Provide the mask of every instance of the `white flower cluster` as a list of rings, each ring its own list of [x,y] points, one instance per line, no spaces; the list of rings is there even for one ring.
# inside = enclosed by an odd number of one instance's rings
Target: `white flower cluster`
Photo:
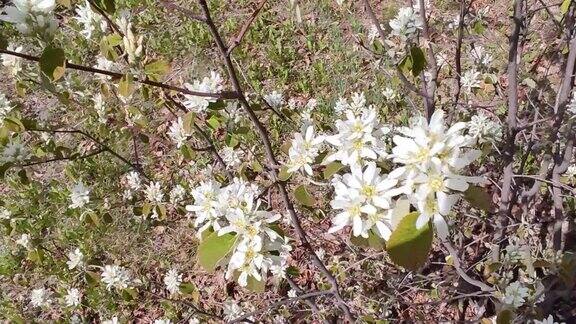
[[[423,24],[422,20],[418,11],[411,7],[403,7],[399,9],[399,10],[395,18],[390,21],[389,24],[392,29],[392,34],[399,37],[404,41],[412,39],[416,34],[418,29],[423,29]]]
[[[372,106],[365,106],[364,94],[359,94],[353,99],[351,105],[341,100],[336,109],[344,110],[346,120],[336,120],[336,134],[330,136],[326,136],[325,141],[338,150],[336,152],[327,156],[323,163],[327,164],[334,161],[339,161],[344,165],[354,165],[360,163],[363,159],[376,160],[378,157],[383,158],[387,156],[386,147],[383,138],[391,131],[388,127],[381,124],[377,116],[376,109]]]
[[[179,148],[183,145],[184,145],[188,138],[188,137],[192,135],[192,134],[186,131],[183,123],[183,119],[179,116],[171,125],[167,134],[174,143],[176,143],[177,148]]]
[[[461,82],[461,86],[464,91],[464,93],[469,94],[471,94],[473,90],[481,87],[482,83],[481,78],[480,80],[481,73],[475,70],[476,69],[471,69],[466,71],[462,74],[460,82]]]
[[[103,270],[101,275],[102,279],[101,280],[107,285],[107,289],[110,290],[113,288],[120,290],[128,288],[131,282],[130,274],[128,270],[120,266],[116,265],[106,265]]]
[[[479,143],[491,142],[495,142],[501,139],[503,135],[503,132],[501,124],[492,120],[482,113],[472,116],[470,121],[468,123],[468,134],[474,138],[478,139]]]
[[[68,207],[72,209],[80,208],[84,206],[88,203],[89,203],[90,199],[89,195],[90,191],[84,184],[83,182],[79,182],[71,189],[70,198],[72,203]]]
[[[182,274],[179,274],[177,270],[175,269],[170,269],[166,274],[163,280],[167,290],[173,295],[179,293],[180,291],[180,286],[182,282]]]
[[[55,0],[13,0],[13,6],[4,7],[2,10],[5,14],[0,15],[0,20],[15,24],[16,29],[23,34],[30,35],[34,34],[43,37],[51,37],[55,32],[57,28],[57,23],[54,17],[53,11],[56,5]]]
[[[287,261],[288,253],[291,249],[286,242],[270,225],[280,219],[281,215],[266,211],[261,209],[261,202],[258,198],[258,187],[235,178],[232,183],[223,187],[215,181],[202,182],[199,186],[190,191],[194,199],[194,203],[186,206],[186,210],[193,213],[196,217],[194,225],[198,228],[199,237],[205,230],[212,228],[216,235],[224,235],[228,233],[234,233],[236,237],[232,254],[229,260],[226,275],[227,280],[238,275],[238,281],[241,286],[246,286],[249,276],[258,281],[264,280],[269,270],[276,276],[283,276]]]
[[[333,219],[333,225],[329,232],[335,232],[350,224],[354,236],[368,237],[371,231],[387,240],[399,219],[408,213],[412,204],[420,214],[416,224],[417,228],[421,228],[432,219],[439,235],[443,240],[448,234],[448,227],[444,218],[449,212],[461,193],[467,190],[470,183],[480,182],[480,178],[463,176],[462,169],[479,157],[480,151],[469,148],[477,143],[489,140],[498,136],[497,124],[492,122],[482,115],[474,118],[470,123],[459,122],[447,128],[444,121],[444,114],[440,109],[432,115],[429,123],[424,117],[413,118],[409,127],[400,127],[393,139],[394,146],[390,155],[387,151],[384,135],[390,133],[390,128],[380,125],[374,107],[366,107],[363,95],[355,95],[351,105],[344,99],[338,100],[336,109],[347,115],[347,120],[336,122],[336,134],[326,137],[326,141],[334,146],[336,152],[328,155],[323,164],[338,161],[350,167],[350,173],[341,176],[336,175],[332,181],[336,194],[330,206],[339,212]],[[390,158],[396,166],[389,175],[383,174],[375,162]],[[472,128],[468,133],[464,134],[466,127]]]
[[[314,127],[311,125],[306,128],[304,137],[301,133],[295,133],[288,153],[289,157],[289,160],[286,164],[290,173],[300,170],[300,169],[310,176],[314,174],[311,166],[318,155],[321,144],[324,140],[323,136],[316,135],[314,131]]]
[[[18,140],[11,140],[4,148],[0,157],[0,162],[6,163],[7,162],[19,162],[24,160],[28,158],[30,154],[29,150]]]
[[[516,280],[515,282],[511,283],[505,288],[505,292],[502,301],[506,304],[511,306],[517,308],[523,305],[528,297],[530,296],[529,289]]]
[[[22,69],[22,59],[16,56],[5,54],[1,54],[0,57],[3,66],[8,70],[9,74],[13,76],[17,76]],[[7,48],[7,50],[20,53],[24,50],[22,46],[18,46],[12,43],[10,43]]]
[[[212,70],[209,77],[204,77],[202,81],[196,79],[193,84],[185,83],[184,85],[188,90],[192,91],[196,91],[210,93],[215,93],[219,92],[223,90],[223,80],[220,74]],[[199,113],[206,111],[206,110],[211,102],[215,102],[218,100],[216,98],[204,97],[184,94],[185,99],[182,104],[189,110]]]
[[[464,122],[459,122],[448,128],[444,124],[444,111],[438,110],[431,116],[429,124],[424,117],[413,118],[411,126],[398,129],[401,135],[394,136],[393,140],[396,145],[392,151],[393,162],[402,165],[391,172],[390,176],[399,179],[411,203],[416,206],[420,215],[415,226],[421,229],[431,218],[439,235],[444,240],[448,234],[448,227],[443,216],[447,215],[460,196],[456,193],[461,193],[467,190],[470,182],[479,182],[480,178],[461,176],[462,169],[480,156],[480,151],[467,148],[475,143],[475,138],[463,133],[468,124]]]
[[[274,91],[268,94],[263,97],[264,99],[271,107],[276,108],[281,108],[285,103],[285,101],[283,95],[275,90]]]
[[[3,93],[0,93],[0,124],[2,124],[4,120],[12,110],[13,108],[12,104],[10,102]]]
[[[101,15],[93,11],[90,4],[88,0],[86,0],[83,6],[78,6],[76,10],[77,17],[75,18],[79,23],[83,25],[83,29],[81,33],[86,39],[90,39],[98,26],[102,32],[105,32],[107,25],[106,21],[102,17]]]

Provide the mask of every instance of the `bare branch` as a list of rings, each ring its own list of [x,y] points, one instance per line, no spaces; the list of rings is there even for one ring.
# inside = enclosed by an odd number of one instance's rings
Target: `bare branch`
[[[245,23],[238,34],[233,40],[231,44],[229,46],[226,54],[229,56],[232,52],[242,41],[250,26],[264,6],[266,4],[267,0],[261,0],[260,2],[253,13]]]
[[[243,315],[229,322],[230,323],[238,323],[244,320],[257,315],[261,314],[279,307],[285,305],[301,300],[305,300],[309,298],[319,296],[332,294],[332,290],[326,290],[322,291],[319,291],[307,293],[296,297],[283,299],[268,306],[249,313]]]
[[[202,97],[206,97],[222,99],[235,99],[239,96],[236,92],[230,91],[225,91],[217,93],[209,93],[189,90],[187,89],[169,85],[164,83],[154,81],[147,79],[140,79],[135,77],[133,81],[152,86],[185,94]],[[66,67],[75,70],[110,76],[117,79],[123,78],[124,74],[81,65],[66,62]],[[0,49],[0,54],[6,54],[22,58],[28,60],[37,62],[41,61],[39,57],[21,53],[4,49]]]

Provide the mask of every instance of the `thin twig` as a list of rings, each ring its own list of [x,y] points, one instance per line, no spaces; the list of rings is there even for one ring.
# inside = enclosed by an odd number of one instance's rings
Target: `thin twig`
[[[229,323],[238,323],[242,321],[251,317],[256,316],[261,314],[272,310],[284,305],[290,304],[297,301],[319,296],[332,294],[332,290],[325,290],[323,291],[319,291],[307,293],[302,295],[290,298],[286,298],[272,304],[268,306],[249,313],[243,315],[230,321]]]
[[[164,89],[175,91],[180,93],[202,97],[206,97],[224,99],[235,99],[239,96],[236,92],[230,91],[225,91],[217,93],[210,93],[191,90],[170,85],[160,82],[153,81],[148,79],[141,79],[136,77],[132,80],[136,82]],[[117,79],[124,77],[124,74],[76,64],[66,62],[66,67],[75,70],[110,76]],[[5,54],[22,58],[31,61],[40,62],[40,58],[36,56],[26,54],[8,50],[6,49],[0,49],[0,54]]]
[[[255,10],[249,18],[245,23],[236,37],[234,38],[229,46],[226,54],[229,56],[233,51],[242,41],[250,26],[264,6],[266,4],[267,0],[261,0],[259,4],[257,6]]]

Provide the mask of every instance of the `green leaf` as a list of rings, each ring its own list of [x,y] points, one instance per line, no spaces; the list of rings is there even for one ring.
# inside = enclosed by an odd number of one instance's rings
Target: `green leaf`
[[[423,266],[427,259],[431,247],[433,235],[432,227],[430,221],[420,229],[416,229],[416,221],[419,216],[418,212],[413,212],[402,218],[395,229],[392,233],[386,245],[388,253],[393,262],[409,270],[416,270]]]
[[[217,129],[220,125],[220,121],[219,121],[217,116],[216,115],[212,115],[206,122],[212,129]]]
[[[100,277],[97,273],[90,271],[86,271],[84,276],[86,281],[90,287],[93,287],[98,285],[100,281]]]
[[[497,324],[508,324],[512,323],[513,317],[513,312],[509,309],[504,309],[498,313],[496,321]]]
[[[106,36],[106,39],[109,45],[113,47],[121,45],[123,41],[122,36],[116,33]]]
[[[472,207],[483,210],[487,212],[491,211],[493,209],[493,205],[491,197],[487,192],[485,188],[480,187],[471,185],[464,193],[464,197],[469,203]]]
[[[214,232],[203,240],[198,249],[198,260],[200,264],[206,271],[213,272],[216,268],[219,262],[230,253],[237,239],[237,234],[228,233],[220,236],[215,232]]]
[[[572,1],[573,0],[564,0],[561,5],[560,8],[560,12],[564,15],[568,12],[570,5]]]
[[[15,117],[6,117],[4,120],[4,124],[6,128],[13,132],[19,133],[25,130],[26,129],[25,127],[19,119]]]
[[[37,264],[41,264],[44,259],[44,254],[43,250],[39,249],[40,248],[36,248],[29,251],[27,256],[29,260]]]
[[[183,127],[185,132],[189,134],[190,134],[193,132],[196,115],[194,112],[190,111],[191,112],[186,113],[183,118]]]
[[[8,170],[11,166],[12,168],[12,163],[8,162],[9,163],[1,164],[0,167],[0,179],[4,178],[5,174]]]
[[[64,75],[66,64],[65,54],[63,49],[53,47],[49,45],[44,50],[40,58],[39,64],[41,70],[50,80],[55,81],[59,79]]]
[[[156,60],[149,63],[144,67],[144,71],[147,76],[151,79],[155,81],[160,81],[164,75],[165,75],[170,71],[170,67],[169,63],[163,60]]]
[[[415,46],[411,48],[410,53],[412,64],[411,71],[413,76],[418,76],[423,71],[427,64],[423,51],[419,48],[419,47]]]
[[[288,167],[286,166],[282,166],[280,169],[279,174],[278,172],[278,177],[280,181],[286,181],[290,179],[292,175],[292,173],[288,172]]]
[[[194,152],[188,144],[185,144],[180,147],[180,150],[183,156],[186,161],[191,161],[195,157],[195,153]]]
[[[134,90],[133,77],[129,75],[124,75],[120,81],[118,88],[118,94],[124,98],[128,98],[133,94]]]
[[[97,0],[97,2],[96,2],[98,6],[109,14],[113,15],[116,9],[115,2],[115,0]]]
[[[297,201],[301,204],[305,206],[311,207],[315,205],[315,198],[309,193],[305,185],[300,185],[295,189],[294,194],[295,197]]]
[[[260,293],[264,292],[265,288],[265,281],[263,280],[258,281],[252,276],[248,276],[247,280],[247,284],[246,288],[251,291],[256,293]]]
[[[385,248],[385,241],[377,235],[372,231],[371,230],[368,234],[368,238],[366,238],[359,236],[358,237],[351,235],[350,240],[350,242],[357,246],[367,248],[372,248],[376,250],[384,250]]]
[[[323,172],[323,175],[324,179],[329,179],[335,174],[341,170],[344,166],[339,162],[338,161],[334,161],[326,166]]]

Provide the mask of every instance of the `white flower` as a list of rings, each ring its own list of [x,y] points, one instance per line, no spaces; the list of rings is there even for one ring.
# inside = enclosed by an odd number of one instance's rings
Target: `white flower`
[[[105,103],[103,97],[101,93],[99,93],[94,96],[93,100],[94,104],[94,108],[98,116],[98,121],[103,124],[106,124],[107,120],[106,109]]]
[[[300,170],[304,171],[310,176],[314,175],[311,165],[318,155],[320,145],[324,140],[324,136],[317,136],[314,131],[314,127],[311,125],[306,128],[305,135],[304,137],[301,133],[295,133],[288,154],[289,156],[289,161],[285,164],[289,167],[287,171],[291,173]]]
[[[472,116],[470,121],[468,123],[468,134],[473,137],[477,138],[480,143],[497,141],[501,139],[503,134],[502,127],[499,123],[495,122],[490,119],[483,113],[479,113],[479,114]]]
[[[210,181],[206,182],[203,182],[197,187],[191,190],[191,193],[194,199],[194,204],[185,206],[187,211],[192,212],[197,216],[194,225],[195,227],[199,228],[199,234],[210,227],[212,227],[216,230],[220,230],[220,226],[218,220],[220,203],[219,205],[218,196],[220,192],[220,184],[214,181]]]
[[[327,142],[335,147],[337,151],[327,156],[323,162],[324,165],[334,161],[339,161],[345,165],[353,165],[359,163],[363,160],[375,160],[379,157],[386,157],[387,154],[383,138],[390,130],[386,127],[381,127],[378,121],[375,109],[371,107],[361,109],[361,112],[356,114],[353,110],[356,105],[353,100],[352,108],[346,111],[346,120],[336,120],[336,127],[337,133],[325,138]]]
[[[141,186],[141,182],[139,174],[135,171],[132,171],[126,175],[126,183],[129,189],[134,190],[139,190]]]
[[[35,307],[39,307],[48,306],[51,302],[50,297],[50,293],[44,288],[33,289],[30,295],[30,303]]]
[[[182,186],[178,184],[171,190],[169,195],[170,197],[170,203],[175,205],[178,204],[184,200],[186,193],[186,189]]]
[[[182,274],[179,274],[176,269],[170,269],[166,274],[164,278],[164,284],[166,285],[166,289],[172,294],[176,294],[180,292],[180,290],[179,286],[181,285],[182,281]]]
[[[262,246],[261,240],[256,236],[259,239],[245,240],[240,243],[231,257],[228,269],[226,275],[227,279],[231,278],[234,273],[235,272],[239,273],[238,280],[239,285],[243,287],[247,286],[247,280],[249,276],[253,277],[256,281],[261,281],[262,277],[259,270],[263,267],[264,256],[261,252]]]
[[[15,56],[7,54],[1,54],[0,57],[3,66],[9,71],[10,75],[15,76],[22,70],[22,58]],[[20,53],[24,50],[22,46],[17,46],[11,42],[7,48],[7,50]]]
[[[74,18],[81,24],[82,24],[84,29],[80,33],[89,40],[98,25],[103,33],[106,29],[106,21],[102,19],[101,15],[93,11],[89,2],[86,0],[84,6],[78,6],[76,10],[77,17]]]
[[[25,160],[29,156],[29,152],[27,148],[21,143],[17,140],[11,140],[4,148],[2,152],[2,156],[0,156],[0,161],[4,163],[9,162],[17,162]]]
[[[8,220],[10,219],[12,214],[11,213],[8,209],[4,207],[0,207],[0,220]]]
[[[220,151],[219,153],[222,159],[228,168],[235,168],[241,165],[244,154],[241,150],[236,150],[233,148],[229,146],[224,146]]]
[[[8,6],[3,8],[4,14],[0,16],[0,20],[15,24],[14,25],[22,34],[32,34],[36,33],[44,37],[50,36],[56,31],[57,25],[52,12],[56,5],[55,0],[13,0],[14,6]]]
[[[188,324],[200,324],[200,320],[199,320],[195,317],[193,317],[189,319]]]
[[[203,81],[195,80],[192,84],[186,83],[184,84],[185,88],[192,91],[196,91],[210,93],[217,93],[223,90],[223,81],[219,73],[212,71],[209,77],[204,77]],[[199,113],[206,111],[206,110],[211,102],[215,102],[218,100],[215,98],[207,97],[203,97],[192,95],[184,94],[185,99],[182,104],[189,110]]]
[[[506,287],[505,292],[503,299],[503,302],[508,305],[515,307],[513,308],[518,308],[524,304],[525,300],[529,295],[529,288],[524,287],[520,282],[516,281],[511,283]]]
[[[534,320],[533,324],[559,324],[559,323],[555,321],[553,315],[551,314],[546,318],[545,318],[542,320]]]
[[[171,320],[167,319],[158,319],[154,321],[154,324],[170,324],[172,323]]]
[[[98,56],[97,58],[96,65],[94,65],[94,68],[106,71],[115,72],[122,72],[122,66],[119,64],[113,61],[108,60],[107,58],[102,56]],[[112,79],[112,76],[107,75],[103,74],[98,74],[99,79],[108,80]]]
[[[0,124],[2,124],[4,120],[12,110],[13,108],[12,104],[10,102],[3,93],[0,93]]]
[[[328,230],[331,233],[341,230],[344,226],[352,225],[353,235],[356,236],[368,237],[371,229],[374,225],[379,233],[383,237],[387,237],[390,232],[390,218],[392,211],[392,197],[402,193],[397,189],[393,189],[398,180],[380,176],[380,169],[376,167],[375,162],[369,162],[364,170],[358,165],[351,166],[352,173],[343,175],[341,180],[337,179],[333,182],[336,195],[331,203],[332,209],[341,210],[332,220],[333,226]]]
[[[68,269],[71,270],[78,267],[82,267],[83,265],[84,254],[82,253],[78,247],[74,250],[69,252],[68,255],[68,259],[70,259],[66,262],[68,266]]]
[[[368,35],[368,41],[369,43],[373,43],[380,35],[379,36],[379,31],[376,25],[371,25]],[[380,27],[380,28],[385,29],[385,26],[381,24]]]
[[[28,234],[22,234],[20,238],[17,241],[16,239],[16,244],[20,245],[25,248],[30,248],[30,235]]]
[[[281,108],[281,106],[285,104],[285,101],[282,94],[274,90],[274,91],[270,93],[263,96],[264,99],[271,107],[276,108]]]
[[[394,89],[390,88],[386,88],[382,93],[387,100],[390,101],[391,101],[395,100],[398,96],[397,92]]]
[[[416,12],[410,7],[404,7],[400,8],[395,18],[390,21],[389,24],[392,29],[392,35],[398,36],[402,39],[406,39],[410,38],[415,34],[417,30],[423,28],[423,23],[418,12]]]
[[[192,135],[192,134],[186,131],[183,123],[183,119],[180,117],[178,117],[177,120],[172,123],[167,134],[172,140],[172,141],[176,143],[177,148],[179,148],[183,145],[184,145],[188,138],[188,137]]]
[[[572,93],[572,97],[570,101],[567,105],[566,109],[569,114],[570,114],[570,118],[572,118],[576,117],[576,91],[573,91]]]
[[[288,291],[287,295],[289,298],[293,298],[297,297],[297,291],[293,289],[292,289]]]
[[[475,45],[471,50],[470,55],[475,64],[485,67],[489,67],[490,63],[492,62],[493,58],[489,53],[487,53],[482,45]]]
[[[232,300],[228,300],[223,303],[223,306],[224,320],[229,321],[243,315],[244,313],[241,308],[236,301]]]
[[[119,324],[119,322],[118,317],[114,316],[111,320],[106,320],[101,323],[103,324]]]
[[[162,191],[162,190],[160,182],[150,182],[149,184],[145,186],[144,193],[145,195],[147,200],[152,203],[161,203],[165,194]]]
[[[75,209],[76,208],[80,208],[86,205],[90,200],[89,196],[90,190],[86,187],[85,186],[83,182],[79,182],[71,189],[70,198],[72,202],[69,206],[69,208]]]
[[[125,268],[115,265],[106,265],[101,275],[103,282],[107,285],[107,289],[110,290],[113,288],[118,289],[126,289],[130,282],[130,277],[129,273]]]
[[[574,182],[576,179],[576,164],[573,164],[569,166],[565,174],[568,178],[570,182]]]
[[[65,302],[68,307],[75,307],[80,305],[81,297],[80,292],[79,290],[75,288],[70,288],[72,289],[68,289],[67,294],[65,297]]]
[[[466,93],[470,94],[474,88],[479,88],[481,85],[480,74],[481,73],[477,71],[472,69],[470,70],[465,71],[461,77],[461,86],[464,90]]]
[[[403,187],[412,204],[416,206],[420,214],[416,224],[417,229],[423,227],[431,218],[434,222],[435,227],[440,237],[444,240],[448,234],[448,227],[444,218],[450,211],[459,196],[453,193],[464,192],[468,187],[468,183],[478,182],[480,179],[476,177],[468,177],[458,174],[462,169],[473,161],[480,155],[480,151],[464,149],[473,142],[473,138],[462,134],[467,125],[465,122],[457,123],[447,129],[444,123],[444,113],[438,109],[432,116],[429,123],[422,117],[415,118],[410,127],[400,128],[400,133],[405,136],[396,136],[392,139],[396,145],[392,150],[393,162],[403,164],[391,172],[390,176],[402,180]]]

